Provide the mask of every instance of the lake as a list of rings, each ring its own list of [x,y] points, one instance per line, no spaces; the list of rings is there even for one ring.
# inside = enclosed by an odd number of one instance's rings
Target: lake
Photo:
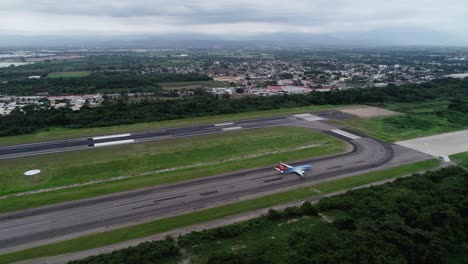
[[[16,66],[24,65],[33,63],[31,62],[0,62],[0,68],[7,67],[8,67],[12,64]]]

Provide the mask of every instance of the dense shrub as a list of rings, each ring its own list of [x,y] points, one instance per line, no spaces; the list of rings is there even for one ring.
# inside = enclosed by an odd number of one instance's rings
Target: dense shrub
[[[179,249],[174,242],[167,240],[161,240],[163,241],[144,242],[135,247],[130,247],[126,249],[115,251],[109,254],[104,254],[96,256],[89,257],[82,260],[68,262],[71,264],[85,264],[119,263],[133,264],[148,263],[156,263],[160,260],[171,256],[175,256],[179,255]]]

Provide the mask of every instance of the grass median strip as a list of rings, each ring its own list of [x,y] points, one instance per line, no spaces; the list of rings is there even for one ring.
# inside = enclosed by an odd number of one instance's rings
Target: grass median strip
[[[162,219],[146,223],[82,237],[65,241],[5,254],[0,256],[0,263],[10,263],[30,259],[57,255],[85,250],[117,243],[129,240],[143,237],[190,225],[196,224],[232,215],[268,207],[317,195],[317,189],[325,193],[333,192],[363,185],[374,182],[406,175],[429,169],[439,165],[441,161],[435,160],[427,160],[421,162],[405,165],[376,172],[372,172],[358,176],[336,180],[298,189],[288,191],[226,205]]]
[[[101,148],[13,159],[14,160],[0,160],[0,195],[15,193],[73,184],[102,179],[139,174],[147,172],[202,163],[219,162],[234,158],[271,152],[313,144],[317,144],[326,148],[325,144],[340,144],[338,140],[304,128],[288,127],[280,127],[263,128],[187,138],[173,139],[105,148]],[[41,174],[34,177],[25,177],[22,173],[33,168],[41,169]]]
[[[144,172],[185,164],[194,164],[198,162],[223,161],[219,163],[199,166],[195,169],[188,168],[123,179],[116,181],[102,183],[22,196],[0,199],[0,213],[85,198],[117,192],[193,179],[260,166],[268,166],[281,160],[288,161],[339,153],[345,151],[345,146],[342,141],[302,128],[276,127],[256,130],[233,132],[228,134],[207,136],[201,137],[197,140],[168,141],[155,144],[156,150],[152,150],[147,144],[125,146],[131,153],[139,151],[130,148],[141,148],[147,145],[147,152],[137,157],[133,154],[126,158],[108,159],[107,155],[111,156],[115,149],[109,148],[99,155],[93,150],[89,155],[80,159],[67,156],[64,164],[59,162],[60,158],[52,159],[54,166],[62,166],[60,174],[55,173],[41,185],[33,179],[26,179],[18,170],[15,175],[7,170],[0,172],[0,181],[4,187],[3,193],[14,188],[14,184],[18,185],[17,190],[29,183],[31,190],[82,182],[97,179],[106,179],[113,175],[118,176],[131,174],[139,171]],[[251,154],[260,154],[277,150],[270,154],[229,161],[222,160]],[[309,145],[312,143],[318,146],[288,151],[278,151],[297,146]],[[163,151],[166,144],[170,149],[180,149],[172,153]],[[15,167],[13,163],[5,163],[5,169]],[[69,153],[69,155],[86,155],[87,150],[82,153]],[[38,167],[43,169],[44,177],[48,176],[46,167]],[[17,162],[18,166],[29,163],[23,160]],[[16,177],[21,177],[23,181],[32,181],[22,184]],[[120,152],[117,156],[125,155]],[[294,135],[294,140],[289,138]],[[101,161],[96,157],[102,157]]]

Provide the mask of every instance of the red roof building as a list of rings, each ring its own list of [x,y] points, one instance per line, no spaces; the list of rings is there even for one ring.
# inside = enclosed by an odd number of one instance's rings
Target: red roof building
[[[266,90],[270,92],[275,92],[282,91],[282,86],[276,86],[270,85],[266,87]]]

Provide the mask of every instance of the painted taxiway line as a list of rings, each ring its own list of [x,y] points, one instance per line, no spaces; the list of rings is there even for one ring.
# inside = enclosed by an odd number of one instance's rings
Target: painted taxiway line
[[[118,145],[134,143],[136,141],[133,139],[129,139],[127,140],[113,141],[109,142],[97,143],[94,144],[94,147],[102,147],[107,146]]]
[[[129,133],[125,133],[127,134],[120,134],[104,136],[93,137],[92,139],[95,140],[112,139],[114,138],[127,137],[131,136],[131,134]]]
[[[360,137],[355,135],[342,130],[336,129],[334,130],[332,130],[330,131],[336,134],[346,137],[353,140],[362,138]]]

